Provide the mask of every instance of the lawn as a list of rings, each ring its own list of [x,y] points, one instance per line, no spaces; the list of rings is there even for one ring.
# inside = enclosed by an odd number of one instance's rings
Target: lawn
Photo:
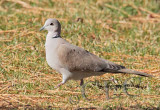
[[[0,109],[78,109],[82,108],[99,109],[160,109],[160,1],[156,0],[76,0],[1,0],[0,3]],[[45,50],[44,46],[45,42],[46,31],[40,32],[39,31],[47,18],[55,18],[59,20],[62,26],[62,37],[73,44],[83,48],[100,57],[114,62],[135,70],[145,72],[154,76],[153,78],[145,78],[133,75],[121,74],[107,74],[100,76],[91,77],[85,79],[85,84],[82,88],[79,84],[79,81],[70,81],[56,90],[54,87],[62,80],[61,75],[49,67],[45,58]],[[133,96],[127,95],[126,91]]]

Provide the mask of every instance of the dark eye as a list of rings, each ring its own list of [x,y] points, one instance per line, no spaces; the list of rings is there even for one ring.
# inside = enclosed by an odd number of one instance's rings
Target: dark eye
[[[52,22],[50,25],[54,25]]]

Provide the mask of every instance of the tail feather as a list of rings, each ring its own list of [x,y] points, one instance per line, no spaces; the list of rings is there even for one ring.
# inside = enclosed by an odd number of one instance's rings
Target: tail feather
[[[152,75],[145,73],[133,70],[129,69],[120,69],[119,72],[122,73],[133,74],[147,77],[154,77]]]

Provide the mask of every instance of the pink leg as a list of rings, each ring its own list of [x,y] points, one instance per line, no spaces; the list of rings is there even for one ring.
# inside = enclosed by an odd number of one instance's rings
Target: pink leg
[[[65,83],[60,82],[62,83],[60,83],[54,88],[59,88],[60,86],[64,84]]]

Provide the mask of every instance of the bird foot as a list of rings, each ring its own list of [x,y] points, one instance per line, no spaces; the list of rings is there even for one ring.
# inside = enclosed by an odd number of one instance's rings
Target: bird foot
[[[65,83],[60,82],[62,83],[60,83],[56,86],[55,87],[55,88],[59,88],[60,86],[64,84]]]

